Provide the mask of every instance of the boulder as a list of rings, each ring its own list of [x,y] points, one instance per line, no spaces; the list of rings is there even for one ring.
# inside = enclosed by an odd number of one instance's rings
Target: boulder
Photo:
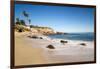
[[[19,29],[18,32],[23,32],[23,29]]]
[[[47,48],[51,49],[55,49],[56,48],[52,45],[48,45]]]
[[[40,37],[38,38],[42,39],[44,38]]]
[[[33,36],[30,38],[39,38],[37,36]]]
[[[59,42],[64,43],[68,43],[68,41],[62,40]]]
[[[80,43],[80,45],[85,46],[87,45],[84,43]]]
[[[36,36],[28,36],[28,37],[36,39],[39,37]]]

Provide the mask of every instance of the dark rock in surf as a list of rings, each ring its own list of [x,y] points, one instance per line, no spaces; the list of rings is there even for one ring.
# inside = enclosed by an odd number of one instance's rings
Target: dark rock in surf
[[[59,42],[64,43],[68,43],[68,41],[62,40]]]

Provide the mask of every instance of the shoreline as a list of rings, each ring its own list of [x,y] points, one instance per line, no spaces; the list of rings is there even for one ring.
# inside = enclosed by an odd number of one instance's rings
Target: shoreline
[[[65,44],[61,44],[59,41],[61,40],[59,39],[53,39],[49,38],[46,36],[40,34],[36,35],[38,34],[35,35],[43,37],[43,39],[37,39],[26,37],[30,35],[28,32],[21,33],[15,32],[15,65],[26,65],[33,64],[31,65],[38,64],[44,64],[59,63],[77,62],[80,61],[93,61],[94,59],[94,42],[89,42],[91,41],[87,42],[82,41],[66,40],[69,42]],[[55,49],[51,49],[45,48],[49,45],[51,44],[55,47]],[[86,43],[86,46],[78,45],[81,43]],[[74,59],[75,58],[77,59]]]

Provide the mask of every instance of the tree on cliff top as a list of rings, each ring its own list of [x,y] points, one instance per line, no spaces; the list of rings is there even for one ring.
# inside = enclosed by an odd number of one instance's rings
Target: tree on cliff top
[[[24,18],[25,16],[26,18],[29,23],[29,26],[31,24],[31,20],[29,18],[29,14],[25,11],[23,11]]]

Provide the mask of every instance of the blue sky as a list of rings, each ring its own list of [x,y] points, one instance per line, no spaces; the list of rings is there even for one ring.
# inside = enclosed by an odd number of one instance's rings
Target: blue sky
[[[94,17],[93,12],[94,14],[94,8],[85,8],[73,7],[57,6],[52,6],[38,5],[22,4],[15,4],[15,18],[24,19],[25,21],[25,18],[22,13],[24,11],[26,11],[29,15],[30,20],[31,18],[31,23],[32,25],[45,26],[53,28],[55,31],[66,32],[93,32],[94,30]]]

